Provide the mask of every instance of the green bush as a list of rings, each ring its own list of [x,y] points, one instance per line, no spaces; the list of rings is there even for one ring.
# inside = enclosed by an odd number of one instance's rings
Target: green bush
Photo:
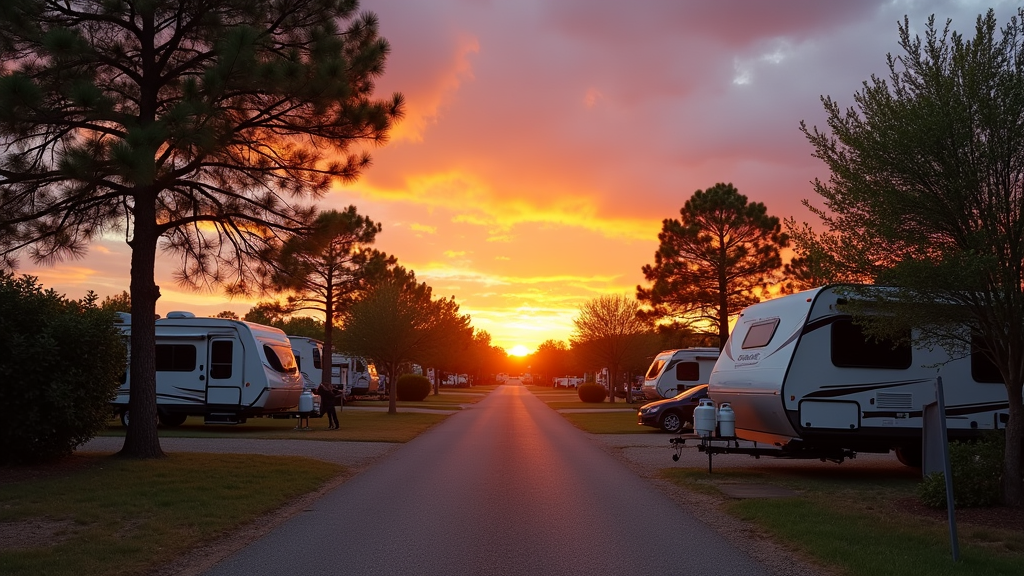
[[[396,398],[400,401],[422,401],[431,393],[431,385],[429,379],[425,376],[413,374],[404,374],[397,379],[396,384]]]
[[[1004,438],[1002,432],[994,432],[975,442],[953,442],[949,444],[950,461],[953,478],[954,504],[958,507],[979,507],[999,504],[1001,497],[1001,479],[1004,454]],[[937,508],[946,508],[946,490],[944,473],[936,472],[927,476],[919,486],[918,493],[920,499],[926,505]]]
[[[111,416],[110,402],[125,373],[126,353],[120,332],[114,326],[114,313],[97,308],[94,299],[81,302],[69,301],[52,290],[43,290],[34,277],[0,273],[0,463],[34,462],[58,458],[70,454],[104,427]]]
[[[599,403],[604,401],[607,394],[607,392],[603,386],[595,383],[586,383],[581,385],[577,389],[578,395],[581,401],[589,403]]]

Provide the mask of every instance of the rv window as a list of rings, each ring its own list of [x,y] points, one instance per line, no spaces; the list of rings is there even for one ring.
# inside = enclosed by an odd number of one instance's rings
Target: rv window
[[[998,368],[981,350],[981,342],[980,337],[976,334],[972,334],[971,349],[971,372],[973,380],[980,383],[1005,383]]]
[[[273,370],[284,373],[292,373],[298,371],[294,356],[289,348],[282,346],[272,346],[268,344],[264,344],[263,349],[268,363]]]
[[[831,355],[833,366],[844,367],[905,370],[910,367],[912,362],[912,349],[909,343],[902,343],[894,347],[894,342],[886,340],[880,341],[866,336],[860,327],[856,325],[849,319],[840,319],[831,324]]]
[[[665,363],[665,360],[661,359],[656,359],[652,364],[649,369],[646,375],[646,379],[650,380],[656,378],[659,374],[661,370]]]
[[[313,360],[313,364],[315,369],[322,369],[321,351],[319,347],[314,347],[312,351]],[[295,358],[298,360],[298,357]]]
[[[766,346],[770,342],[779,323],[779,319],[775,318],[767,321],[755,323],[750,326],[741,345],[742,349],[758,348]]]
[[[155,350],[155,362],[157,371],[170,371],[191,372],[195,370],[196,364],[197,351],[196,346],[189,344],[157,344]]]
[[[355,371],[361,373],[366,371],[366,369],[362,362],[363,361],[357,360],[356,362],[356,366]]]
[[[232,377],[232,370],[233,342],[229,340],[216,340],[211,343],[210,376],[211,379],[227,379]]]
[[[695,362],[681,362],[676,365],[676,380],[681,381],[690,381],[695,382],[700,380],[700,370],[699,363]]]

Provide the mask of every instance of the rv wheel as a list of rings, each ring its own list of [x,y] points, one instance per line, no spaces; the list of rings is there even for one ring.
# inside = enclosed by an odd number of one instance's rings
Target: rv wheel
[[[663,431],[674,434],[681,432],[684,426],[684,422],[679,413],[673,411],[669,411],[664,414],[661,421],[661,427]]]
[[[914,448],[903,447],[894,449],[899,462],[907,466],[915,468],[921,468],[922,464],[922,452],[921,448]]]
[[[120,412],[120,419],[122,426],[127,428],[129,425],[130,416],[129,415],[129,411],[126,409]],[[161,419],[158,415],[157,423],[161,423]],[[185,421],[183,417],[182,422]]]
[[[159,414],[159,423],[164,426],[171,428],[179,426],[185,422],[187,415],[183,414]]]

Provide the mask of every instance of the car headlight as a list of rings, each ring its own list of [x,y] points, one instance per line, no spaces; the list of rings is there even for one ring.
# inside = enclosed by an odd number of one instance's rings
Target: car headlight
[[[653,414],[659,411],[660,407],[661,406],[653,406],[655,407],[647,408],[645,413],[649,414]]]

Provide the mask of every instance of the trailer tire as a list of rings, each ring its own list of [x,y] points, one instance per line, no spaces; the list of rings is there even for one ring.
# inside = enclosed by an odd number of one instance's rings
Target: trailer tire
[[[120,412],[120,416],[119,418],[121,423],[123,427],[127,428],[129,425],[130,418],[128,409],[126,408]],[[161,422],[159,415],[156,420],[158,424]]]
[[[921,468],[923,457],[921,448],[905,447],[900,447],[895,449],[896,456],[899,462],[909,467],[917,468]]]
[[[164,426],[170,428],[178,427],[184,423],[187,418],[187,414],[159,414],[159,423]]]
[[[683,429],[685,424],[681,415],[675,411],[667,411],[662,417],[660,423],[661,429],[665,432],[675,434],[680,433]]]

